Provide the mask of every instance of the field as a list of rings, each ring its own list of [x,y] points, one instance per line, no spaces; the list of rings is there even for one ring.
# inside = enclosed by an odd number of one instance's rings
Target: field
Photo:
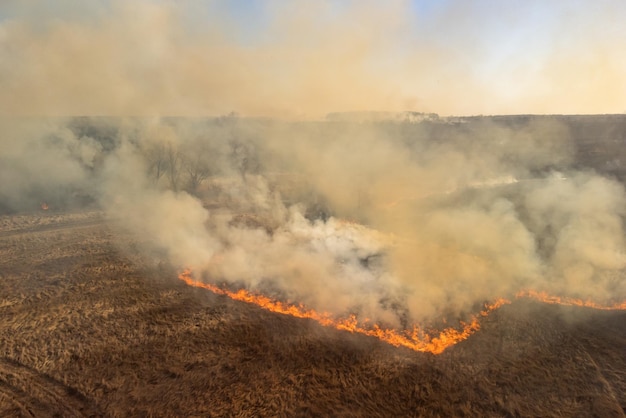
[[[373,338],[323,327],[311,321],[268,312],[257,307],[190,287],[178,280],[176,271],[139,251],[135,241],[98,211],[55,212],[51,210],[0,217],[0,348],[0,416],[46,417],[101,416],[576,416],[621,417],[626,409],[626,312],[547,305],[523,299],[503,307],[481,321],[481,331],[438,356],[394,347]]]
[[[0,0],[0,263],[0,417],[626,417],[626,61],[621,48],[626,35],[626,1],[512,3],[408,0],[391,2],[328,0],[322,2],[101,0],[89,2]]]

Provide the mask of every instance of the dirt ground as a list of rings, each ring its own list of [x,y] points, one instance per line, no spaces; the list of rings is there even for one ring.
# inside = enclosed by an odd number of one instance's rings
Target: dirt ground
[[[56,213],[42,211],[0,218],[0,416],[46,417],[103,416],[250,416],[444,416],[537,416],[552,417],[575,416],[623,417],[626,410],[626,312],[605,312],[519,300],[484,319],[479,333],[437,356],[396,348],[375,339],[319,326],[314,322],[273,313],[187,286],[176,278],[176,271],[142,255],[131,240],[98,212]]]

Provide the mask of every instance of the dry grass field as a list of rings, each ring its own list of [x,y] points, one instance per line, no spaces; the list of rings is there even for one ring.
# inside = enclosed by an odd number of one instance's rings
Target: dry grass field
[[[578,416],[621,417],[626,409],[626,312],[605,312],[519,300],[484,318],[479,333],[436,356],[393,347],[376,339],[322,327],[312,321],[276,314],[202,290],[189,287],[177,279],[176,271],[140,253],[132,240],[97,212],[54,213],[42,212],[0,217],[0,416],[46,417],[103,416],[445,416]]]
[[[145,417],[568,417],[626,418],[626,54],[626,0],[513,2],[408,0],[392,1],[327,0],[323,1],[0,0],[0,418]]]

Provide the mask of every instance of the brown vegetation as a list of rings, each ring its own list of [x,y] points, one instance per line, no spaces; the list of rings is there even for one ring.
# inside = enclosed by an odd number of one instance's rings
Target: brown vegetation
[[[0,249],[1,298],[0,345],[0,416],[594,416],[623,416],[626,405],[626,314],[518,301],[497,311],[483,320],[481,332],[437,356],[392,347],[375,339],[321,327],[311,321],[275,314],[182,284],[171,269],[140,254],[130,239],[96,214],[58,214],[46,213],[1,218]],[[123,253],[112,240],[125,246]]]

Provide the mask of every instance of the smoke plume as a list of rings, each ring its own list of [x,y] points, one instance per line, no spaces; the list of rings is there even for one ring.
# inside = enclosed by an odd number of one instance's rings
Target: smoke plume
[[[389,114],[363,113],[323,115],[333,111],[387,109],[394,111],[417,105],[428,110],[465,113],[472,103],[458,99],[460,88],[476,101],[475,114],[485,109],[478,97],[483,94],[493,99],[499,94],[466,74],[467,60],[457,60],[450,49],[421,41],[409,42],[408,2],[395,2],[382,13],[373,5],[332,7],[326,3],[290,6],[268,3],[262,38],[232,30],[232,17],[217,4],[178,7],[175,3],[110,1],[71,14],[68,2],[48,7],[55,18],[45,20],[30,2],[7,2],[7,16],[0,23],[0,145],[0,210],[6,213],[34,209],[44,200],[59,209],[95,205],[134,235],[147,251],[180,268],[189,267],[204,280],[244,287],[339,315],[350,313],[395,325],[475,310],[476,304],[530,288],[586,299],[619,300],[626,298],[624,223],[626,195],[622,184],[579,164],[570,126],[557,118],[537,118],[510,125],[488,118],[460,119],[411,114]],[[450,89],[435,97],[431,81],[441,77]],[[572,57],[566,53],[553,59],[570,68]],[[532,95],[516,102],[521,106],[543,101]],[[453,9],[441,13],[438,18],[460,16]],[[617,74],[621,64],[612,60],[607,63]]]
[[[48,116],[88,115],[143,116],[207,116],[237,111],[244,114],[286,118],[318,118],[332,111],[406,110],[415,109],[447,115],[537,113],[623,113],[626,64],[622,58],[625,10],[618,0],[605,0],[595,7],[534,1],[503,6],[483,1],[468,4],[457,0],[431,4],[430,10],[419,10],[420,1],[387,1],[383,7],[375,1],[310,2],[305,4],[280,1],[242,3],[223,1],[178,2],[102,0],[98,2],[5,0],[0,7],[0,114]]]
[[[0,191],[7,208],[17,210],[33,204],[46,193],[57,194],[60,205],[86,195],[144,243],[146,249],[180,268],[190,267],[206,280],[227,282],[340,315],[354,313],[395,325],[447,315],[463,315],[480,303],[531,288],[568,296],[607,301],[625,297],[623,275],[626,259],[623,224],[626,196],[622,184],[589,171],[576,170],[568,128],[563,123],[549,119],[510,129],[488,121],[446,128],[446,138],[434,140],[430,129],[438,124],[398,122],[280,122],[229,117],[204,119],[88,119],[6,122],[2,176],[10,180]],[[81,135],[86,129],[94,129],[93,136]]]

